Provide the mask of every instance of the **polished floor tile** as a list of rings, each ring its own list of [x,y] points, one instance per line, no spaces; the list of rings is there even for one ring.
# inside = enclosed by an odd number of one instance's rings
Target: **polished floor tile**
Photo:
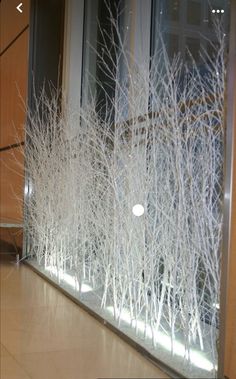
[[[1,293],[0,304],[2,309],[21,308],[26,309],[30,303],[30,307],[47,306],[55,306],[60,305],[64,306],[65,302],[65,297],[45,282],[36,274],[34,278],[34,284],[32,287],[32,272],[28,269],[22,270],[22,265],[19,266],[12,262],[7,265],[5,264],[1,264],[0,277]],[[10,279],[14,276],[14,280]]]
[[[79,307],[26,266],[22,264],[17,265],[11,262],[0,262],[0,280],[1,290],[0,295],[1,315],[1,379],[21,378],[42,379],[82,379],[109,378],[169,378],[167,376],[122,340]]]
[[[1,344],[0,345],[0,357],[5,356],[10,356],[9,352],[7,351],[5,347]]]
[[[160,378],[155,367],[148,366],[144,358],[138,356],[134,357],[132,353],[123,355],[118,352],[118,356],[103,356],[98,352],[90,354],[90,351],[72,350],[67,350],[67,351],[43,353],[37,353],[20,355],[16,355],[16,359],[20,362],[23,368],[35,379],[39,379],[43,378],[48,379],[54,378],[61,379],[75,379],[110,378]],[[38,369],[39,365],[41,368],[39,373]],[[167,376],[162,375],[161,378],[165,378]]]
[[[10,356],[1,356],[0,359],[0,378],[3,379],[29,379],[31,378],[22,367],[22,366],[18,364],[14,358]]]

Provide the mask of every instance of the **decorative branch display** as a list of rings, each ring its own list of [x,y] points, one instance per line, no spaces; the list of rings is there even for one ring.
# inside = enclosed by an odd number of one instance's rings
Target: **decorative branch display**
[[[179,372],[185,366],[194,378],[197,354],[202,351],[202,375],[211,375],[217,369],[217,352],[222,222],[224,140],[224,92],[225,80],[224,35],[218,27],[218,44],[213,57],[202,51],[202,69],[190,58],[190,64],[184,64],[178,55],[170,59],[161,40],[159,49],[149,63],[138,64],[128,52],[113,20],[119,43],[116,47],[116,59],[109,55],[104,38],[104,47],[98,55],[101,62],[101,67],[116,85],[115,95],[111,97],[99,83],[105,94],[105,100],[99,111],[95,94],[88,103],[81,108],[77,125],[73,125],[74,115],[65,105],[63,112],[58,110],[56,96],[50,101],[42,94],[35,112],[29,116],[25,154],[28,183],[26,199],[28,249],[40,266],[51,270],[62,284],[66,274],[72,278],[79,297],[83,292],[83,285],[87,284],[98,297],[102,309],[111,311],[119,328],[126,314],[130,328],[145,341],[151,339],[153,348],[158,353],[167,337],[167,346],[173,361],[182,352]],[[112,60],[116,67],[106,65],[107,57]],[[121,79],[118,74],[122,64],[125,74]],[[209,363],[206,368],[203,364],[204,360]]]

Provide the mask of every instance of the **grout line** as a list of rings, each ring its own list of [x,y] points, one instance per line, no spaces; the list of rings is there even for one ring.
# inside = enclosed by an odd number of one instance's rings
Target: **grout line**
[[[29,24],[27,24],[25,28],[24,26],[24,29],[11,41],[0,53],[0,57],[7,51],[20,36],[29,28]]]
[[[23,142],[22,140],[21,142],[5,146],[6,147],[0,147],[0,152],[6,151],[12,149],[22,146],[26,145],[25,144],[24,140]]]
[[[5,345],[0,340],[1,347],[2,345],[7,352],[9,354],[7,355],[0,356],[0,361],[3,358],[10,356],[17,364],[24,373],[25,374],[26,374],[29,379],[33,379],[32,377],[24,367],[25,366],[22,366],[20,362],[16,359],[15,355],[7,349]],[[0,371],[1,369],[1,364],[0,366]],[[1,375],[1,371],[0,373]]]

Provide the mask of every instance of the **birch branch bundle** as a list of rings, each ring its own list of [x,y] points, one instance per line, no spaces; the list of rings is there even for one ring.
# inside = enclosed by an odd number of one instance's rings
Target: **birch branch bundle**
[[[138,321],[143,319],[145,338],[150,327],[154,347],[158,344],[157,333],[162,331],[171,337],[171,354],[175,354],[174,343],[181,335],[185,348],[185,361],[191,360],[191,347],[197,347],[208,354],[214,365],[217,364],[216,340],[218,335],[218,315],[221,250],[224,142],[224,91],[225,82],[224,35],[219,33],[219,48],[211,58],[204,51],[201,56],[206,71],[202,73],[193,60],[190,65],[184,65],[179,56],[169,59],[164,44],[160,41],[160,49],[152,59],[147,72],[146,64],[137,64],[126,50],[119,35],[120,46],[116,50],[115,69],[101,66],[116,84],[115,98],[107,97],[101,113],[97,111],[96,96],[80,110],[76,130],[72,125],[70,110],[63,114],[59,113],[56,97],[49,101],[44,95],[38,102],[38,111],[29,116],[30,124],[27,129],[26,164],[29,189],[27,200],[28,223],[27,227],[31,249],[40,265],[57,269],[59,279],[62,272],[71,274],[76,280],[78,291],[82,291],[82,283],[89,282],[95,291],[99,290],[102,309],[112,305],[115,319],[120,324],[123,310],[129,311],[131,325],[138,332]],[[132,211],[137,203],[143,206],[144,214],[137,218]],[[120,61],[125,65],[126,76],[119,78]],[[109,50],[104,45],[103,54],[110,55]],[[104,55],[99,58],[104,63]]]

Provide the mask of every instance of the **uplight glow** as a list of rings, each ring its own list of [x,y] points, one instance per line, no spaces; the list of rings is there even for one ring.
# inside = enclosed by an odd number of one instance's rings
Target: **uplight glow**
[[[214,369],[212,362],[205,358],[201,352],[191,349],[190,352],[190,360],[193,365],[200,368],[210,372]],[[75,278],[71,275],[65,273],[61,270],[58,271],[55,267],[49,266],[45,269],[52,274],[69,285],[74,288],[78,290],[78,283]],[[155,340],[159,342],[156,343],[158,344],[171,353],[171,337],[160,331],[155,332]],[[135,320],[135,327],[137,324],[137,330],[141,333],[145,334],[147,338],[152,339],[152,331],[150,325],[145,325],[144,321],[140,320]],[[180,356],[184,358],[185,352],[184,344],[179,341],[175,340],[173,343],[173,351],[175,355]],[[132,324],[130,315],[127,309],[123,309],[120,316],[121,321],[125,322],[125,323],[130,325]],[[86,284],[82,284],[82,288],[81,292],[84,293],[92,291],[92,287]],[[114,307],[110,306],[106,308],[109,314],[114,315]]]
[[[48,271],[58,278],[63,281],[70,286],[78,290],[78,282],[73,276],[66,273],[65,273],[61,270],[58,271],[55,267],[49,266],[45,269]],[[92,291],[92,287],[88,285],[83,283],[82,286],[81,292],[84,293],[86,293]]]
[[[207,371],[212,371],[214,367],[211,361],[205,358],[201,352],[191,349],[190,352],[190,360],[192,364],[198,367]],[[156,343],[161,346],[168,351],[171,352],[171,338],[167,335],[160,331],[155,333],[155,340],[159,342]],[[184,358],[185,354],[185,349],[184,344],[179,341],[175,340],[173,343],[173,350],[175,355],[180,356]],[[120,317],[122,321],[128,324],[131,324],[131,318],[129,313],[127,310],[123,310]],[[145,333],[145,323],[139,319],[137,322],[137,328],[140,333]],[[146,331],[146,336],[152,340],[152,334],[151,327],[147,324]],[[114,307],[110,306],[106,308],[110,314],[114,315]],[[135,325],[136,327],[136,320]]]

